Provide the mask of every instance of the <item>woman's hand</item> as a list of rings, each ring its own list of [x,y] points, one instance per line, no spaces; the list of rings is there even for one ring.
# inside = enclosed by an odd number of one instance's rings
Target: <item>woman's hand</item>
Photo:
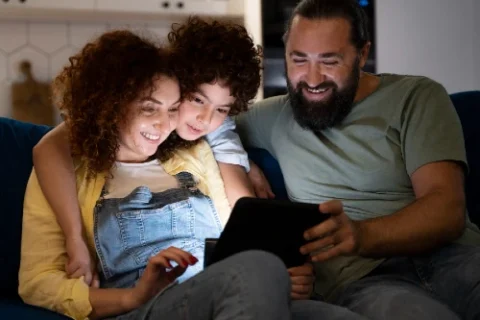
[[[193,255],[180,249],[173,247],[167,249],[162,251],[150,258],[144,273],[130,293],[128,297],[128,303],[131,307],[133,309],[137,308],[147,302],[176,279],[184,273],[188,266],[196,264],[199,261]],[[178,265],[173,267],[170,262],[173,261]]]
[[[311,295],[312,295],[315,278],[315,275],[313,266],[311,263],[307,263],[301,266],[288,269],[290,275],[292,286],[291,298],[294,300],[305,300],[310,299]]]

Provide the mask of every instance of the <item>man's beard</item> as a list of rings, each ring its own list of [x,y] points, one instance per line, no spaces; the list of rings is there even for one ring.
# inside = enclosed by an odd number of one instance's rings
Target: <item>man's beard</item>
[[[295,120],[302,128],[311,130],[315,133],[319,133],[325,129],[334,127],[338,125],[345,119],[352,109],[354,100],[358,86],[360,74],[359,63],[358,58],[355,63],[351,74],[344,88],[339,90],[337,85],[333,82],[329,81],[324,82],[316,87],[310,89],[324,89],[328,88],[332,91],[327,100],[321,101],[309,101],[302,93],[303,88],[310,88],[305,82],[299,82],[296,89],[287,78],[287,84],[288,92]]]

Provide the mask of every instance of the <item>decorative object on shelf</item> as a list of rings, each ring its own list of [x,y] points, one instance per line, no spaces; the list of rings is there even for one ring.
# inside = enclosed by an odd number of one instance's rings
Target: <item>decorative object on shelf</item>
[[[38,124],[49,125],[55,125],[55,114],[51,99],[51,93],[50,84],[48,83],[37,82],[32,73],[30,61],[22,61],[19,67],[24,79],[23,81],[18,81],[13,83],[11,88],[12,108],[12,118],[22,121]]]

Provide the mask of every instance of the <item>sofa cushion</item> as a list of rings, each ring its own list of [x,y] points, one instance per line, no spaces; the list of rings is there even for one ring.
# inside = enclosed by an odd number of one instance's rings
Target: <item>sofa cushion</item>
[[[71,318],[62,315],[49,310],[33,306],[27,305],[19,301],[0,300],[0,319],[16,319],[20,320],[24,319],[47,320],[66,320]]]
[[[0,176],[0,180],[2,184],[0,191],[0,202],[2,206],[0,213],[2,221],[0,225],[0,275],[0,298],[18,298],[17,292],[18,282],[18,272],[20,257],[20,252],[21,234],[23,210],[23,200],[26,187],[32,167],[32,149],[40,139],[50,128],[46,126],[41,126],[17,121],[10,119],[0,117],[0,153],[1,157]]]

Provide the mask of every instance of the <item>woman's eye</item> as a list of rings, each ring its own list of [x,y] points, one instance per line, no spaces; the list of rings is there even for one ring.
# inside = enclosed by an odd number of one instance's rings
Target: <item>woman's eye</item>
[[[203,104],[203,102],[200,98],[194,97],[193,100],[194,102],[199,104]]]
[[[155,108],[149,106],[145,106],[141,108],[141,111],[146,114],[151,114],[155,112]]]

